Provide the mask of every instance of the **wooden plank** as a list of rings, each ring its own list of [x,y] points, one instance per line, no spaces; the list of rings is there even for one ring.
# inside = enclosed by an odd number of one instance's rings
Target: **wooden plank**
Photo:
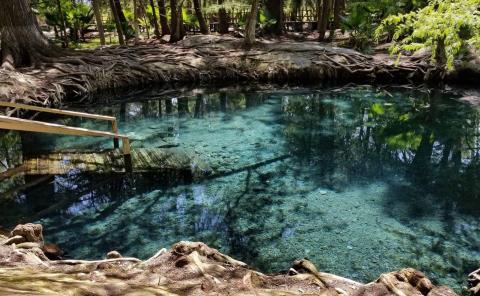
[[[65,110],[56,109],[34,106],[30,105],[22,104],[0,101],[0,106],[7,107],[24,109],[25,110],[29,110],[41,112],[48,113],[63,115],[77,117],[94,119],[101,120],[112,121],[116,121],[115,117],[81,112]]]
[[[85,172],[95,172],[99,173],[116,172],[125,172],[123,155],[116,150],[99,153],[58,153],[48,154],[24,160],[21,172],[27,175],[62,175],[74,170]],[[186,152],[182,150],[167,148],[141,148],[131,150],[132,172],[150,172],[161,171],[165,169],[182,171],[191,170],[195,170],[192,165],[195,163],[200,171],[207,171],[212,169],[208,165],[204,164]],[[5,176],[11,176],[11,174]]]

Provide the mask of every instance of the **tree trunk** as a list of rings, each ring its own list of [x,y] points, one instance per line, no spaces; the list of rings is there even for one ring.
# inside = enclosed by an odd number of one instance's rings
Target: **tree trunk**
[[[254,44],[255,42],[255,37],[257,20],[259,8],[259,0],[252,0],[252,4],[250,14],[249,14],[246,26],[245,35],[245,45],[249,46]]]
[[[57,49],[49,43],[47,39],[42,33],[38,25],[36,18],[31,9],[29,0],[0,0],[0,56],[1,68],[12,69],[21,66],[28,66],[37,63],[42,56],[53,56]]]
[[[180,2],[178,5],[176,0],[170,0],[171,12],[171,36],[169,42],[173,43],[182,40],[185,34],[185,29],[184,31],[183,23],[182,8],[183,0],[180,0]]]
[[[334,16],[333,24],[330,31],[330,32],[329,38],[332,42],[335,36],[335,30],[339,28],[341,15],[342,15],[344,3],[342,3],[346,0],[333,0],[334,2],[334,6],[333,10]]]
[[[193,2],[195,13],[199,23],[200,28],[200,32],[203,34],[209,34],[210,32],[209,28],[202,12],[201,4],[201,0],[193,0]]]
[[[63,47],[66,48],[68,47],[68,38],[66,30],[66,24],[62,9],[60,0],[55,1],[57,5],[57,9],[60,16],[61,27],[63,34],[64,41],[63,42]]]
[[[165,0],[158,0],[158,5],[159,15],[162,33],[162,35],[169,35],[170,33],[170,29],[168,23],[166,8],[165,4]]]
[[[135,44],[138,44],[139,40],[139,30],[138,13],[138,9],[137,0],[133,0],[133,14],[134,34],[135,38],[134,40]]]
[[[115,0],[109,0],[109,2],[112,12],[115,22],[119,40],[119,44],[121,45],[125,45],[125,41],[123,31],[121,22],[117,12],[116,3],[113,1]]]
[[[283,14],[284,1],[282,0],[267,0],[266,3],[266,7],[267,17],[271,20],[275,20],[275,24],[270,25],[266,29],[266,33],[273,34],[278,36],[283,34],[284,19]]]
[[[129,25],[124,13],[122,7],[120,0],[113,0],[115,4],[115,8],[117,12],[118,17],[121,25],[122,25],[122,31],[126,39],[133,36],[129,33]]]
[[[220,34],[225,34],[229,33],[229,17],[225,7],[221,6],[218,11],[218,16],[219,20],[218,31]],[[225,1],[221,0],[219,1],[219,5],[223,5]]]
[[[60,37],[57,26],[55,25],[53,25],[55,39],[59,39]]]
[[[155,5],[153,0],[150,0],[150,5],[152,9],[152,20],[154,27],[154,33],[157,38],[160,38],[160,32],[157,19]]]
[[[101,0],[92,0],[92,4],[94,12],[95,17],[96,19],[97,29],[99,33],[100,41],[101,45],[105,45],[106,44],[105,39],[104,29],[102,19],[100,8],[100,4],[99,1]]]
[[[291,21],[295,22],[293,25],[293,28],[294,32],[299,32],[303,31],[303,19],[298,19],[298,14],[301,9],[303,0],[292,0],[291,3]],[[300,22],[298,24],[297,21],[298,21]]]
[[[436,66],[439,68],[445,68],[446,64],[447,64],[447,60],[445,46],[445,41],[443,38],[439,38],[437,41],[435,48],[435,58]]]
[[[333,0],[323,0],[322,3],[321,12],[321,16],[318,21],[319,41],[324,41],[325,39],[325,35],[327,30],[330,13],[331,7],[331,1]]]
[[[78,19],[74,17],[72,18],[73,24],[73,28],[70,28],[70,33],[75,43],[78,43],[79,41],[79,33],[78,35],[79,30],[79,26]],[[71,0],[72,6],[72,7],[75,11],[77,5],[75,0]]]

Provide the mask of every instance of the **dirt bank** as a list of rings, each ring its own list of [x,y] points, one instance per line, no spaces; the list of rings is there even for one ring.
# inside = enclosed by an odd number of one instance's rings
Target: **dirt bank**
[[[437,81],[441,73],[422,59],[404,58],[398,64],[386,54],[371,56],[365,55],[353,50],[335,47],[314,42],[274,41],[261,41],[253,48],[249,50],[242,49],[242,40],[231,37],[221,37],[213,36],[193,36],[174,45],[166,44],[145,44],[132,47],[116,47],[71,53],[65,57],[42,63],[42,69],[23,68],[16,71],[0,70],[0,100],[14,100],[42,105],[59,104],[66,100],[80,100],[87,95],[100,90],[149,84],[169,84],[175,82],[203,82],[240,81],[279,82],[294,81],[298,83],[331,81],[338,82],[371,82],[420,83],[428,80]]]

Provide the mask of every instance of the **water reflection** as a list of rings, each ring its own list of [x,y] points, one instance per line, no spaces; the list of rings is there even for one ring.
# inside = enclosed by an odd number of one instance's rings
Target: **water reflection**
[[[335,91],[312,90],[304,91],[196,93],[188,97],[172,96],[137,102],[124,102],[106,106],[103,112],[121,119],[120,130],[130,136],[134,147],[177,147],[191,151],[221,172],[214,178],[195,184],[179,172],[164,172],[156,174],[108,175],[70,173],[65,176],[23,176],[18,181],[2,180],[2,193],[9,198],[0,199],[0,225],[12,225],[19,222],[39,220],[46,225],[46,237],[58,243],[76,257],[98,258],[114,248],[127,255],[148,257],[158,249],[180,240],[201,240],[266,271],[284,270],[296,258],[309,257],[323,270],[363,280],[371,280],[382,272],[407,266],[420,268],[442,283],[459,287],[466,273],[480,264],[480,223],[477,218],[480,213],[479,181],[480,129],[479,110],[456,100],[449,94],[399,89],[352,88]],[[16,134],[1,141],[3,146],[24,148],[0,151],[1,160],[11,156],[11,151],[17,151],[16,159],[41,151],[111,148],[110,141]],[[57,119],[70,125],[98,128],[98,123],[76,119]],[[86,111],[99,111],[93,107]]]

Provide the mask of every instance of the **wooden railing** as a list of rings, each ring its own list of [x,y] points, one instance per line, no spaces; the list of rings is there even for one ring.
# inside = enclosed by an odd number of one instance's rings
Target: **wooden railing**
[[[122,139],[122,150],[124,157],[126,170],[131,172],[132,166],[131,151],[129,138],[127,136],[119,134],[117,121],[115,117],[65,110],[54,109],[7,102],[0,102],[0,106],[14,108],[29,110],[48,113],[92,119],[110,121],[112,126],[112,132],[93,130],[83,128],[66,126],[64,125],[44,122],[40,121],[23,119],[19,118],[0,115],[0,129],[14,130],[19,131],[60,134],[60,135],[81,136],[106,137],[114,139],[114,147],[119,149],[119,144],[118,140]]]
[[[10,108],[27,110],[53,114],[69,116],[74,117],[86,118],[98,120],[102,120],[111,122],[112,132],[118,135],[118,125],[116,117],[87,113],[74,111],[55,109],[35,106],[8,102],[0,101],[0,107],[6,107]],[[114,138],[114,148],[119,148],[119,144],[118,139],[119,137]]]

